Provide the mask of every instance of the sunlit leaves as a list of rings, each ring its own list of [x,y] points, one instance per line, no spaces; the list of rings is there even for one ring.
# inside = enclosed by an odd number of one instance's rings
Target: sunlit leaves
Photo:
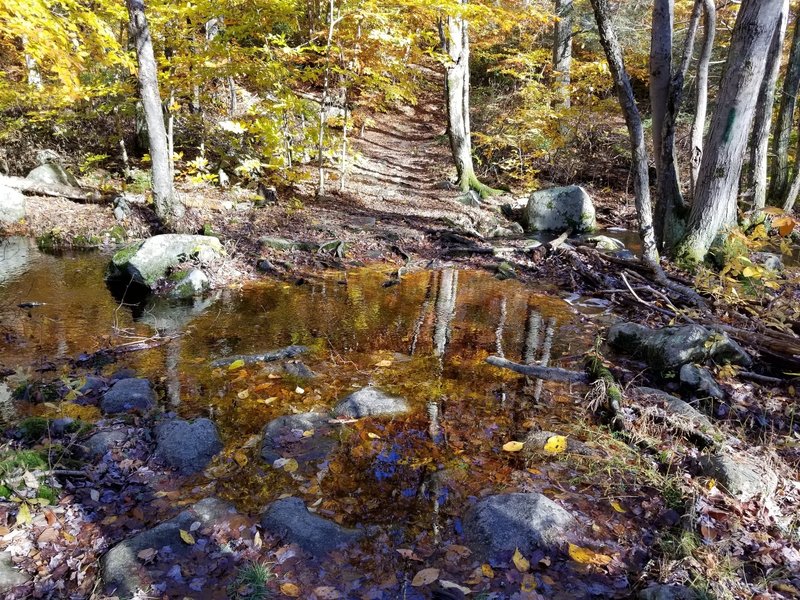
[[[509,441],[503,445],[503,451],[512,453],[517,452],[522,450],[524,446],[524,442],[514,441]]]
[[[569,543],[568,550],[569,556],[575,561],[584,564],[588,564],[602,566],[609,564],[612,559],[610,556],[598,553],[590,549],[582,547]]]

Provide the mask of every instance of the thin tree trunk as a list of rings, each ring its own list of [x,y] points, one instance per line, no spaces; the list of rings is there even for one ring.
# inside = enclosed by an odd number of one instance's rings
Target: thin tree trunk
[[[780,17],[781,21],[774,33],[767,61],[766,70],[760,89],[751,142],[750,157],[750,164],[745,189],[752,190],[753,194],[752,206],[754,210],[765,208],[767,195],[768,157],[769,137],[775,99],[775,92],[780,69],[783,48],[787,26],[789,7],[789,0],[783,0]]]
[[[798,92],[800,88],[800,18],[795,23],[787,70],[784,79],[778,116],[774,126],[771,151],[772,161],[770,168],[770,178],[769,193],[770,203],[779,206],[783,203],[786,198],[790,175],[789,170],[788,154]]]
[[[694,196],[703,154],[708,101],[708,86],[709,70],[716,34],[716,9],[714,0],[702,0],[704,12],[704,30],[703,45],[697,67],[697,85],[695,112],[691,133],[691,191]]]
[[[557,108],[566,109],[570,108],[571,102],[571,89],[572,35],[574,11],[573,0],[555,0],[555,9],[556,21],[554,27],[553,54],[553,67],[558,98]]]
[[[182,207],[174,198],[173,181],[170,175],[169,157],[162,105],[158,87],[157,70],[149,28],[145,14],[145,6],[143,0],[126,0],[130,19],[130,35],[135,45],[139,69],[138,74],[140,93],[146,121],[151,161],[151,173],[153,197],[156,215],[163,224],[169,227],[183,214]]]
[[[439,20],[439,31],[442,49],[449,59],[446,69],[445,87],[448,122],[448,134],[458,179],[457,184],[464,193],[472,189],[478,192],[483,197],[490,195],[495,191],[480,182],[475,174],[472,153],[470,115],[470,90],[468,22],[461,15],[447,17],[445,21]],[[466,5],[467,0],[458,0],[461,6]]]
[[[672,52],[674,25],[674,0],[654,0],[653,4],[651,34],[651,45],[649,63],[650,82],[649,87],[651,106],[653,150],[653,156],[659,179],[663,173],[662,156],[663,125],[667,109],[667,103],[670,92],[670,82],[672,75]],[[657,236],[660,228],[656,222]]]
[[[608,0],[591,0],[599,30],[601,44],[605,52],[628,129],[630,138],[634,173],[634,193],[644,262],[657,272],[661,272],[652,221],[652,209],[649,184],[648,159],[641,119],[636,103],[630,79],[625,68],[622,51],[611,21]]]
[[[335,0],[329,0],[329,14],[328,18],[329,22],[326,51],[326,64],[323,85],[323,91],[320,105],[319,118],[318,147],[318,188],[317,192],[318,196],[323,196],[325,192],[324,148],[324,135],[326,116],[326,106],[329,96],[330,64],[330,56],[333,37],[336,21],[334,17],[335,9]]]
[[[780,10],[784,0],[743,0],[732,35],[728,59],[709,133],[707,148],[703,155],[696,192],[689,219],[686,236],[679,246],[676,256],[688,265],[697,264],[704,259],[714,239],[723,228],[735,223],[738,187],[749,133],[754,117],[759,87],[764,76],[766,60],[775,30],[779,22]]]

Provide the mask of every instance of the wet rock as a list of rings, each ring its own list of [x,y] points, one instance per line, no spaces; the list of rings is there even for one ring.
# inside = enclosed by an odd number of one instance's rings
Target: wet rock
[[[679,373],[680,381],[698,397],[709,397],[719,401],[725,399],[725,393],[722,388],[718,385],[713,376],[707,369],[690,363],[682,366]]]
[[[585,236],[582,240],[592,245],[598,250],[612,252],[623,250],[625,248],[624,243],[619,240],[602,235]]]
[[[246,366],[258,362],[272,362],[294,358],[308,351],[308,346],[293,345],[282,348],[261,353],[242,355],[236,355],[215,360],[210,365],[215,368],[226,367],[239,360],[243,361]]]
[[[115,446],[122,444],[127,440],[128,436],[126,430],[117,429],[113,430],[101,431],[94,434],[86,440],[83,444],[87,451],[88,456],[92,458],[98,458],[103,456]]]
[[[575,525],[574,519],[569,513],[547,497],[537,493],[511,493],[491,496],[482,499],[466,516],[466,530],[468,538],[480,548],[492,562],[507,560],[517,547],[523,554],[528,555],[538,548],[547,548],[553,546],[562,540],[564,535]]]
[[[69,173],[58,163],[50,162],[39,166],[30,171],[26,178],[27,180],[38,183],[49,185],[62,185],[74,187],[79,187],[79,183],[75,177]]]
[[[279,270],[267,259],[263,258],[256,261],[256,269],[261,272],[266,274],[275,275],[279,273]]]
[[[183,475],[189,475],[203,470],[211,459],[222,450],[223,446],[217,429],[214,423],[208,419],[202,418],[191,422],[180,419],[171,420],[161,424],[156,428],[156,457]]]
[[[194,553],[202,551],[198,546],[185,543],[181,538],[180,531],[190,531],[193,523],[199,522],[201,526],[210,527],[220,524],[236,516],[235,510],[231,505],[214,498],[208,498],[198,502],[175,517],[119,543],[107,552],[100,561],[102,581],[107,591],[120,598],[130,598],[139,590],[147,590],[152,583],[158,583],[170,566],[191,558]],[[138,557],[139,552],[151,549],[158,552],[153,562],[146,563]],[[162,560],[160,556],[169,557]]]
[[[516,278],[516,273],[513,265],[506,261],[502,261],[497,267],[496,273],[496,277],[501,280],[514,279]]]
[[[69,417],[61,417],[53,420],[50,424],[50,433],[57,436],[63,435],[75,429],[76,425],[76,421]]]
[[[669,327],[653,330],[636,323],[617,323],[610,328],[608,335],[608,343],[617,351],[644,359],[656,371],[676,371],[686,363],[702,363],[712,358],[717,363],[728,362],[750,367],[752,361],[745,351],[735,342],[723,333],[711,331],[699,325],[690,325],[679,327]]]
[[[110,377],[112,383],[123,379],[136,378],[136,373],[135,369],[129,368],[123,368],[114,372]]]
[[[700,463],[703,474],[716,480],[719,485],[728,493],[741,501],[746,502],[759,495],[769,498],[776,491],[778,483],[778,475],[765,464],[746,457],[729,455],[720,453],[715,455],[705,455],[700,457]]]
[[[534,431],[527,436],[524,443],[523,452],[527,457],[537,456],[543,453],[545,446],[551,438],[560,434],[549,431]],[[582,442],[567,436],[565,452],[587,455],[593,454],[591,449]]]
[[[94,376],[87,376],[83,384],[78,390],[79,393],[84,396],[94,396],[101,393],[107,389],[107,382],[102,378]],[[135,375],[135,373],[129,376]]]
[[[674,585],[658,584],[640,591],[638,595],[638,600],[695,600],[699,599],[699,595],[690,588],[682,585]]]
[[[279,417],[269,422],[265,428],[261,451],[262,458],[271,465],[280,458],[294,458],[300,464],[315,464],[325,460],[333,451],[337,444],[332,426],[328,424],[329,415],[321,413],[310,412]],[[313,432],[310,436],[307,432]]]
[[[532,193],[523,212],[523,225],[526,231],[556,231],[561,232],[571,229],[576,232],[593,231],[596,227],[595,209],[588,193],[581,186],[568,186],[540,190]]]
[[[113,256],[108,274],[109,279],[127,282],[131,280],[140,285],[154,289],[159,281],[166,276],[171,269],[188,260],[194,259],[204,265],[223,253],[222,244],[218,238],[211,236],[180,234],[163,234],[154,236],[142,242],[120,250]]]
[[[335,415],[353,418],[361,418],[371,416],[388,416],[406,413],[410,410],[408,404],[404,399],[389,395],[377,388],[368,386],[346,397],[337,404],[333,411]]]
[[[304,379],[312,379],[318,376],[317,374],[301,361],[292,361],[283,364],[282,366],[285,373],[293,377]]]
[[[155,406],[156,396],[147,379],[135,378],[129,378],[117,381],[110,390],[103,395],[100,405],[101,411],[105,414],[112,414],[135,411],[141,413],[149,412]]]
[[[30,576],[18,570],[14,565],[12,561],[12,557],[10,552],[2,552],[0,555],[0,594],[4,594],[13,590],[13,589],[26,583],[30,580]]]
[[[290,497],[275,501],[268,506],[261,519],[262,529],[280,538],[286,543],[294,543],[314,556],[319,558],[338,548],[346,546],[358,540],[363,535],[362,531],[347,528],[308,511],[301,498]]]
[[[205,273],[199,269],[192,269],[180,277],[176,282],[174,286],[169,293],[169,296],[176,299],[186,299],[200,294],[209,289],[210,285],[209,280]]]
[[[0,186],[0,223],[13,224],[18,222],[26,217],[27,213],[27,204],[25,196],[20,192],[14,189],[4,186]]]

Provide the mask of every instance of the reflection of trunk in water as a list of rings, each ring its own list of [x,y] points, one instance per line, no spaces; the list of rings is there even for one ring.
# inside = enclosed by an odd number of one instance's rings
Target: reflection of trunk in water
[[[507,300],[504,296],[501,301],[499,322],[495,333],[496,335],[496,354],[502,358],[504,358],[503,343],[503,338],[507,316]]]
[[[435,311],[435,323],[433,339],[434,343],[434,354],[441,359],[444,355],[449,341],[451,337],[451,328],[452,320],[455,314],[458,279],[458,272],[453,269],[446,269],[442,271],[439,285],[439,289]]]
[[[540,337],[540,331],[542,322],[542,318],[540,314],[529,307],[529,312],[527,322],[525,342],[524,353],[524,363],[529,365],[534,363],[536,354],[537,353],[541,342]]]
[[[410,355],[414,356],[421,331],[432,302],[432,293],[434,278],[434,273],[432,272],[429,276],[428,283],[426,287],[426,292],[424,301],[420,310],[419,316],[414,327],[410,349]]]
[[[552,318],[548,320],[543,343],[541,357],[539,362],[540,366],[547,367],[549,364],[551,356],[552,344],[555,330],[556,320]],[[540,379],[537,382],[534,395],[534,399],[538,401],[541,395],[544,380]]]
[[[530,365],[537,364],[544,367],[549,366],[556,323],[555,317],[547,320],[543,339],[542,341],[541,329],[544,321],[541,315],[531,308],[529,308],[523,353],[524,364]],[[537,378],[534,394],[535,400],[539,400],[543,387],[544,380]],[[541,351],[540,358],[537,363],[536,356],[541,346]]]

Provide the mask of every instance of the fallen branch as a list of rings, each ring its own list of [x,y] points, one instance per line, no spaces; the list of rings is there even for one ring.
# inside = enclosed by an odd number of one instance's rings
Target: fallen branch
[[[109,201],[113,194],[107,194],[95,189],[81,188],[59,184],[47,184],[29,180],[21,177],[0,175],[0,185],[12,188],[25,193],[55,197],[61,197],[76,201],[87,203],[101,203]]]
[[[565,383],[589,383],[589,377],[586,373],[568,370],[555,367],[546,367],[534,365],[522,365],[497,356],[491,356],[485,359],[487,363],[501,368],[505,368],[524,375],[541,379]]]

